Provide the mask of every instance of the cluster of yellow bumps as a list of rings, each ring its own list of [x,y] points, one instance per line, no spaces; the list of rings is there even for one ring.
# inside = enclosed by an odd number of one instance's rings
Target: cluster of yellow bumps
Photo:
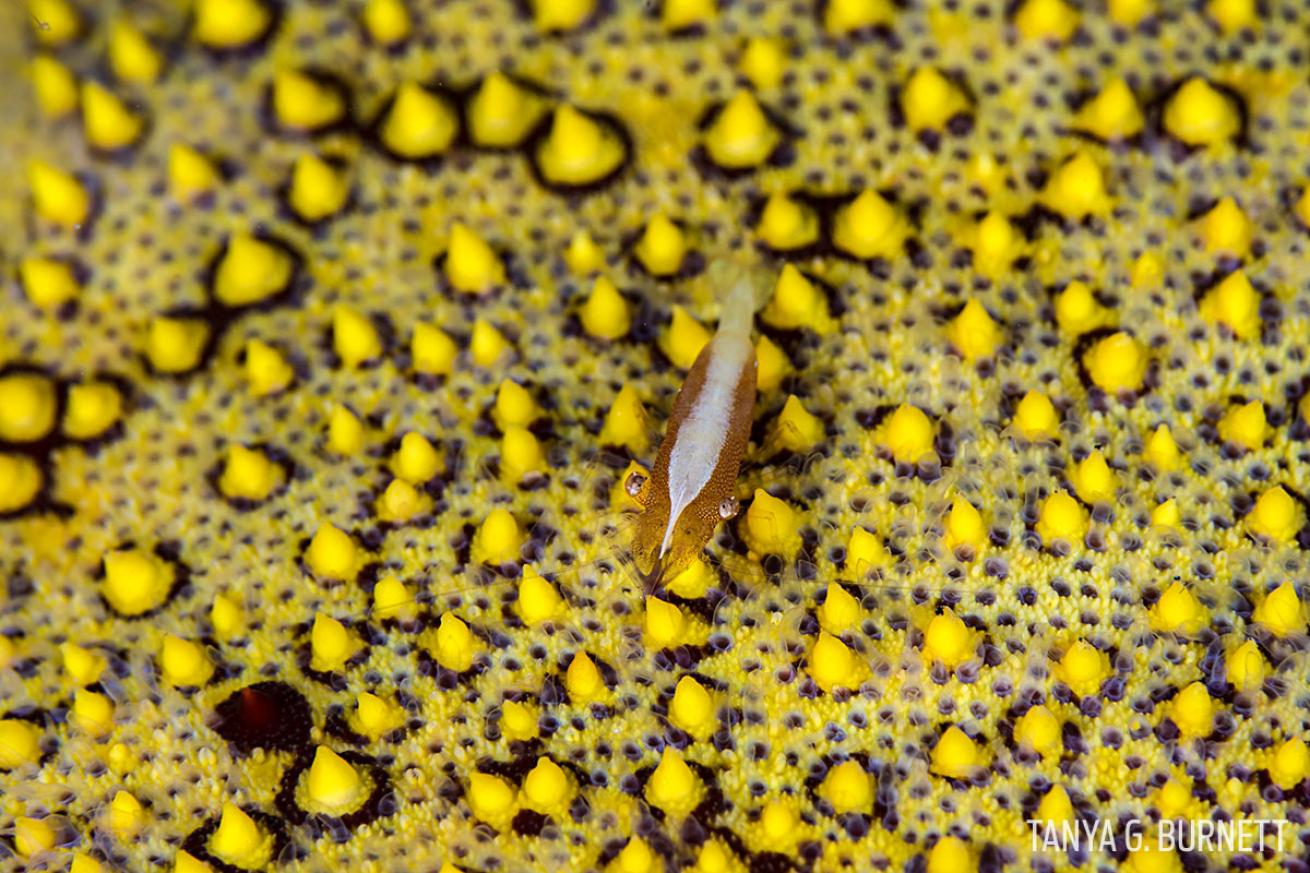
[[[28,0],[0,9],[7,165],[0,349],[0,867],[31,870],[701,870],[1300,869],[1310,758],[1306,686],[1310,287],[1307,282],[1310,21],[1299,3],[1022,0],[1016,4],[543,0],[207,0],[149,5]],[[627,472],[650,463],[675,390],[711,335],[721,293],[710,265],[723,256],[767,266],[770,296],[756,318],[759,403],[738,491],[744,507],[692,566],[648,592],[624,563]],[[1280,852],[1196,855],[1120,845],[1070,857],[1034,848],[1027,823],[1220,818],[1292,820]]]

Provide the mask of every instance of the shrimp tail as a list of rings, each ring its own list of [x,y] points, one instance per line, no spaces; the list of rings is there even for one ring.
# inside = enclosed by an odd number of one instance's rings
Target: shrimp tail
[[[770,285],[762,265],[755,263],[750,264],[727,257],[721,257],[712,263],[707,272],[710,283],[723,296],[718,329],[723,332],[749,335],[755,313],[764,307],[770,297]]]

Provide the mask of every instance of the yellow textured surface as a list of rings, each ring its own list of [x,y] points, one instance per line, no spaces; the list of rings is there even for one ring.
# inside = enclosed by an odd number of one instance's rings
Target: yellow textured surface
[[[64,405],[71,385],[105,379],[123,390],[115,422],[89,441],[76,439],[27,399],[0,407],[0,508],[0,868],[38,870],[97,860],[103,869],[240,869],[241,862],[294,870],[802,869],[1054,869],[1069,859],[1033,852],[1025,818],[1067,812],[1102,820],[1167,816],[1291,819],[1282,854],[1240,860],[1271,871],[1307,854],[1306,524],[1310,295],[1306,277],[1310,24],[1301,3],[1230,4],[1109,3],[1115,26],[1098,3],[1026,2],[1018,29],[1006,3],[771,2],[575,3],[407,0],[408,35],[384,48],[361,17],[397,14],[378,2],[197,3],[204,26],[179,5],[43,2],[0,4],[0,266],[0,368],[48,373]],[[752,446],[737,487],[742,509],[677,585],[651,636],[645,596],[626,561],[625,468],[650,460],[683,372],[659,350],[674,307],[712,327],[720,298],[707,267],[724,255],[761,262],[775,279],[785,262],[757,233],[770,196],[785,194],[820,233],[768,232],[829,305],[808,302],[801,330],[755,321],[781,381],[759,395]],[[511,149],[478,149],[463,112],[480,79],[498,71],[544,102],[605,121],[571,129],[626,137],[623,169],[575,189],[545,185],[536,158],[554,111]],[[375,121],[405,82],[425,83],[460,110],[460,134],[440,157],[405,163],[379,145]],[[82,118],[44,115],[30,75],[42,52],[107,90],[141,127],[110,117],[98,142],[134,141],[112,155],[90,145]],[[218,732],[229,697],[266,730],[269,701],[241,690],[269,680],[293,686],[309,706],[293,748],[244,748]],[[102,596],[105,554],[131,546],[172,564],[177,582],[160,608],[121,617]],[[211,281],[232,238],[269,241],[295,263],[291,286],[217,300]],[[274,122],[269,83],[292,70],[346,101],[350,117],[308,136]],[[314,155],[351,187],[305,224],[285,202],[297,162]],[[73,299],[40,309],[26,295],[18,266],[30,258],[68,259],[79,280]],[[114,79],[108,60],[115,23],[124,21],[161,53],[159,78]],[[150,323],[159,316],[203,320],[211,328],[166,351],[196,368],[167,375],[149,364]],[[625,386],[624,409],[648,412],[649,454],[600,444],[607,413]],[[1225,869],[1233,858],[1134,856],[1097,850],[1081,869]],[[420,433],[441,455],[436,475],[391,490],[402,437]],[[580,318],[600,274],[628,301],[626,330]],[[237,443],[279,466],[255,488],[219,487]],[[636,244],[655,218],[687,248],[653,277]],[[306,547],[329,524],[350,538],[330,545],[347,579],[311,570]],[[89,217],[74,185],[29,190],[33,159],[75,176],[92,198]],[[563,604],[532,590],[534,627],[520,615],[523,564],[553,583]],[[1225,445],[1233,410],[1260,400],[1266,424]],[[106,659],[97,682],[66,666],[65,642]],[[184,145],[223,171],[178,177],[169,156]],[[1122,81],[1142,111],[1141,131],[1119,85],[1090,125],[1082,104]],[[721,171],[712,160],[735,135],[749,140],[751,160]],[[306,818],[329,795],[373,815]],[[481,267],[471,288],[453,286],[447,257]],[[842,206],[871,190],[877,228]],[[448,253],[458,225],[491,248]],[[308,772],[320,744],[351,766]],[[760,116],[718,110],[739,93],[762,106]],[[844,241],[880,256],[859,261],[833,244],[839,214]],[[552,160],[573,161],[587,143],[551,142]],[[906,95],[912,74],[927,67],[946,78]],[[1219,281],[1240,267],[1251,287],[1224,294]],[[1073,130],[1135,131],[1108,145]],[[638,420],[611,424],[638,447]],[[498,346],[472,354],[474,326]],[[946,103],[905,110],[911,96]]]

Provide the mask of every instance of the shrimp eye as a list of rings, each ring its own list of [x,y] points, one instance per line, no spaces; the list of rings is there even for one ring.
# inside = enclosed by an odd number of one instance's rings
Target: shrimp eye
[[[649,477],[640,472],[634,471],[627,478],[625,482],[625,489],[628,495],[635,498],[640,495]]]
[[[727,520],[736,516],[739,510],[739,500],[734,496],[730,496],[722,500],[719,506],[719,514],[722,520]]]

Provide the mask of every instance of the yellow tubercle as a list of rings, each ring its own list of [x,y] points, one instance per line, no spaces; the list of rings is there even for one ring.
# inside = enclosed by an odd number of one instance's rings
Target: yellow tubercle
[[[1098,94],[1082,106],[1075,115],[1072,124],[1075,130],[1088,133],[1106,142],[1121,141],[1137,136],[1145,127],[1144,115],[1132,91],[1124,79],[1115,77]]]
[[[398,729],[404,725],[405,717],[403,710],[384,699],[368,692],[362,692],[357,696],[354,724],[361,733],[375,740]]]
[[[411,342],[411,364],[415,372],[427,375],[442,376],[453,374],[458,353],[458,347],[454,339],[438,327],[427,323],[420,323],[415,327]]]
[[[973,657],[977,643],[977,634],[969,628],[954,612],[950,607],[944,607],[939,615],[934,616],[925,629],[923,635],[922,654],[925,661],[940,663],[948,669],[953,669]]]
[[[347,368],[354,368],[380,357],[383,352],[382,340],[377,329],[367,314],[343,305],[338,305],[333,311],[332,330],[333,350]]]
[[[357,634],[340,621],[320,611],[315,615],[310,634],[311,657],[310,668],[319,672],[337,672],[343,670],[349,661],[353,658],[364,648],[364,644]]]
[[[246,343],[244,370],[246,381],[252,395],[259,397],[269,396],[280,392],[289,387],[294,380],[295,374],[291,366],[277,349],[259,339],[251,339]]]
[[[546,181],[554,185],[583,186],[599,182],[619,169],[627,156],[627,148],[620,138],[607,124],[595,119],[568,105],[562,105],[555,110],[550,130],[536,150],[536,158],[541,172]]]
[[[654,276],[663,277],[675,275],[679,271],[688,252],[688,247],[685,231],[661,212],[653,217],[648,223],[633,249],[634,255],[646,270]]]
[[[924,411],[910,404],[902,404],[885,419],[877,429],[877,440],[880,446],[884,447],[898,463],[916,464],[933,454],[936,436],[936,426]]]
[[[721,109],[714,120],[705,132],[703,141],[706,152],[713,163],[726,169],[741,170],[757,167],[766,161],[781,141],[781,135],[751,92],[739,89]]]
[[[1079,497],[1087,503],[1112,503],[1116,494],[1117,478],[1100,450],[1094,450],[1085,458],[1071,467],[1069,471],[1069,479]]]
[[[399,446],[391,461],[391,469],[399,478],[413,485],[423,485],[444,471],[444,460],[433,444],[421,433],[410,431],[401,438]]]
[[[1239,270],[1230,274],[1222,280],[1202,298],[1199,307],[1200,316],[1209,322],[1223,325],[1240,339],[1249,340],[1259,338],[1262,328],[1262,320],[1260,314],[1260,296],[1243,271]]]
[[[1177,633],[1190,636],[1198,633],[1209,625],[1209,611],[1181,581],[1175,581],[1162,595],[1150,611],[1150,627],[1158,632]]]
[[[1032,707],[1019,718],[1014,727],[1014,739],[1017,744],[1028,747],[1044,758],[1058,756],[1063,747],[1061,722],[1051,710],[1042,704]]]
[[[211,159],[185,143],[175,143],[169,148],[168,159],[168,175],[170,192],[173,198],[181,202],[190,202],[214,191],[222,181],[221,174]]]
[[[198,318],[159,316],[150,319],[145,344],[145,354],[152,368],[161,374],[176,375],[192,371],[200,365],[211,336],[211,329],[206,322]]]
[[[350,186],[347,171],[313,153],[304,153],[297,158],[292,170],[287,196],[290,206],[301,219],[308,222],[318,222],[333,216],[345,207],[350,196]]]
[[[580,650],[573,656],[565,672],[564,681],[565,688],[572,703],[582,705],[596,701],[607,695],[608,689],[601,672],[587,652]]]
[[[928,853],[926,873],[968,873],[978,868],[973,852],[968,843],[958,837],[947,835],[939,839]]]
[[[828,772],[817,790],[818,796],[829,804],[837,814],[842,814],[858,812],[867,814],[871,811],[874,798],[874,785],[869,773],[856,760],[846,760],[832,767]]]
[[[669,718],[672,723],[698,740],[704,740],[712,733],[717,723],[714,700],[710,692],[693,676],[684,676],[678,681],[669,705]]]
[[[1108,0],[1107,9],[1110,19],[1116,24],[1125,28],[1134,28],[1155,11],[1156,0]]]
[[[839,636],[856,625],[863,617],[863,609],[858,599],[839,584],[829,583],[826,588],[823,602],[818,611],[818,620],[822,629],[835,636]]]
[[[1155,429],[1147,440],[1143,452],[1145,459],[1149,462],[1160,472],[1171,472],[1179,468],[1181,459],[1181,452],[1167,425],[1161,424]]]
[[[660,15],[662,25],[666,31],[674,32],[709,24],[717,18],[718,10],[718,0],[663,0]]]
[[[1291,790],[1304,781],[1310,774],[1310,749],[1301,737],[1291,737],[1278,746],[1270,757],[1267,768],[1271,781],[1281,789],[1286,791]]]
[[[579,230],[572,237],[563,255],[563,259],[571,272],[577,276],[585,276],[599,272],[606,265],[606,258],[602,249],[586,230]]]
[[[784,76],[788,59],[788,47],[783,40],[771,37],[756,36],[748,40],[741,55],[738,65],[739,71],[746,76],[757,89],[769,89],[779,84]]]
[[[1048,396],[1036,390],[1029,390],[1016,406],[1012,421],[1012,425],[1018,434],[1030,442],[1038,442],[1058,439],[1061,421],[1059,413]]]
[[[530,566],[525,566],[518,587],[517,611],[520,618],[530,626],[536,626],[548,621],[556,620],[568,613],[568,606],[553,584]]]
[[[789,558],[796,556],[802,545],[800,530],[802,519],[799,513],[784,500],[774,497],[764,490],[757,487],[745,516],[744,523],[738,531],[752,552],[761,555],[774,554]]]
[[[807,672],[817,685],[827,693],[839,688],[856,689],[867,676],[867,667],[843,641],[825,631],[821,631],[810,651],[807,664]]]
[[[682,754],[670,745],[666,745],[659,763],[651,774],[645,788],[645,798],[654,806],[667,814],[680,818],[693,811],[703,797],[705,789],[699,777],[686,762]]]
[[[876,535],[861,527],[856,526],[852,531],[847,543],[846,567],[850,568],[855,579],[862,581],[874,570],[887,564],[889,556],[883,543]]]
[[[660,349],[675,366],[683,370],[689,370],[702,350],[712,337],[710,331],[688,313],[680,306],[675,305],[672,309],[670,325],[660,335],[657,341]]]
[[[793,251],[817,243],[820,233],[818,216],[814,209],[782,192],[774,192],[766,201],[754,232],[764,244],[777,251]]]
[[[766,444],[783,450],[802,454],[810,452],[822,443],[826,436],[826,429],[822,420],[808,411],[795,395],[789,395],[782,409],[771,424]]]
[[[512,740],[529,740],[537,737],[539,733],[539,714],[536,707],[532,703],[513,701],[505,701],[501,707],[501,725],[505,736]]]
[[[785,330],[805,328],[821,334],[831,333],[835,325],[829,314],[827,299],[822,291],[792,264],[786,264],[780,273],[771,298],[759,315],[766,324]]]
[[[92,685],[98,682],[107,665],[106,659],[97,651],[85,648],[71,642],[63,642],[59,648],[64,670],[75,683],[80,686]]]
[[[852,201],[841,208],[834,217],[832,233],[833,244],[842,251],[859,259],[892,258],[901,253],[911,229],[908,221],[895,206],[873,189],[865,189]]]
[[[160,649],[159,660],[160,674],[164,681],[176,687],[199,687],[205,685],[213,674],[215,668],[204,647],[199,643],[170,634],[165,636]]]
[[[475,533],[471,547],[472,560],[479,563],[500,564],[519,561],[521,557],[521,549],[528,537],[520,528],[517,520],[509,510],[502,508],[496,508],[489,513]]]
[[[230,640],[238,636],[245,627],[245,619],[243,606],[240,600],[235,596],[226,594],[219,594],[214,597],[210,610],[210,621],[213,628],[215,637],[221,642]]]
[[[37,103],[44,115],[52,119],[60,118],[70,114],[78,108],[79,88],[76,77],[70,69],[54,57],[47,54],[38,54],[29,64],[29,74]]]
[[[1180,530],[1181,515],[1176,500],[1171,498],[1160,503],[1152,510],[1150,518],[1152,526],[1174,530]]]
[[[1103,327],[1114,325],[1115,319],[1113,311],[1101,305],[1096,299],[1091,289],[1081,281],[1075,280],[1068,283],[1055,299],[1055,316],[1060,329],[1067,334],[1075,336]]]
[[[471,669],[477,650],[477,643],[472,631],[466,622],[452,612],[442,613],[436,632],[433,654],[440,666],[457,673],[461,673]]]
[[[951,508],[945,519],[945,528],[942,542],[947,549],[956,550],[963,546],[972,550],[975,554],[985,546],[987,539],[987,528],[980,512],[971,502],[958,496],[952,503]]]
[[[1065,42],[1071,38],[1079,26],[1080,18],[1079,11],[1064,0],[1025,0],[1014,16],[1014,26],[1025,39]]]
[[[1201,77],[1193,77],[1185,82],[1167,102],[1163,115],[1164,128],[1171,135],[1186,145],[1197,147],[1213,146],[1235,138],[1241,131],[1241,117],[1238,108],[1228,96]]]
[[[1164,276],[1165,264],[1160,254],[1152,250],[1148,250],[1141,253],[1134,261],[1130,270],[1130,282],[1135,289],[1151,289],[1159,286]]]
[[[1055,785],[1043,796],[1036,811],[1036,818],[1042,822],[1058,824],[1073,821],[1075,813],[1071,800],[1068,793],[1063,786]]]
[[[111,24],[108,48],[110,65],[116,77],[121,81],[145,85],[154,84],[163,70],[163,57],[140,30],[125,19],[119,17]]]
[[[171,592],[176,576],[176,569],[171,563],[145,550],[134,548],[108,551],[103,558],[104,577],[99,591],[108,604],[119,614],[131,617],[143,615],[163,605]]]
[[[970,362],[991,357],[1004,339],[1003,330],[977,298],[971,297],[963,308],[945,328],[946,338],[965,361]]]
[[[1193,682],[1180,691],[1171,703],[1168,713],[1184,740],[1201,738],[1210,734],[1213,728],[1214,712],[1214,703],[1205,685],[1200,682]]]
[[[335,404],[329,414],[328,429],[328,447],[336,454],[346,456],[354,455],[362,450],[365,437],[365,425],[350,409],[343,405]]]
[[[326,746],[319,745],[305,779],[305,795],[308,802],[309,811],[334,816],[344,815],[358,809],[367,798],[368,785],[351,763]]]
[[[362,11],[362,20],[370,39],[378,45],[392,47],[403,43],[410,35],[412,28],[411,16],[404,0],[367,0]]]
[[[1240,258],[1245,258],[1249,251],[1254,233],[1254,225],[1233,197],[1227,196],[1222,199],[1199,219],[1197,223],[1198,232],[1208,252]]]
[[[40,160],[31,160],[27,167],[27,178],[36,212],[43,219],[67,227],[78,227],[89,217],[92,204],[91,196],[84,185],[73,174]]]
[[[408,81],[400,86],[379,128],[379,139],[391,153],[406,160],[421,160],[439,157],[448,151],[459,132],[459,119],[455,109],[444,95],[435,93],[412,81]]]
[[[271,89],[271,100],[273,112],[279,124],[288,129],[304,132],[315,132],[336,124],[345,117],[346,107],[344,98],[335,85],[301,70],[287,69],[276,72]]]
[[[940,131],[954,118],[969,112],[970,106],[968,98],[959,86],[935,67],[925,66],[917,69],[905,85],[900,98],[900,104],[909,128],[916,133],[929,130]]]
[[[14,853],[24,858],[38,858],[52,852],[56,847],[61,831],[60,820],[50,815],[39,817],[18,816],[14,819],[12,836]]]
[[[1290,582],[1285,582],[1266,595],[1253,611],[1253,620],[1262,626],[1275,636],[1282,638],[1306,633],[1307,623],[1306,609],[1295,586]]]
[[[140,801],[129,792],[120,790],[115,794],[110,803],[107,817],[110,830],[120,839],[130,839],[144,829],[149,819],[148,813]]]
[[[541,410],[526,387],[508,378],[500,383],[492,411],[493,420],[502,431],[511,426],[529,427],[542,415]]]
[[[64,46],[83,34],[84,22],[76,6],[69,0],[29,0],[25,8],[29,20],[33,29],[33,33],[39,43],[49,47]]]
[[[516,793],[511,785],[499,776],[475,771],[469,775],[469,781],[466,797],[469,807],[475,817],[495,827],[501,827],[508,825],[514,814],[516,806]]]
[[[824,16],[824,28],[831,36],[845,36],[861,30],[890,25],[893,20],[894,8],[890,0],[829,0],[825,7]]]
[[[757,364],[756,379],[757,391],[761,394],[770,393],[778,389],[786,378],[794,369],[785,352],[774,343],[767,336],[762,334],[756,345],[755,351]]]
[[[1294,540],[1305,523],[1305,512],[1299,502],[1280,486],[1274,486],[1263,491],[1246,517],[1245,526],[1251,534],[1273,545],[1286,545]]]
[[[50,378],[37,372],[19,371],[0,377],[0,440],[12,443],[29,443],[38,441],[49,434],[57,424],[58,404],[56,386]]]
[[[604,276],[598,276],[586,301],[579,311],[579,319],[585,331],[594,338],[609,341],[621,338],[629,332],[631,325],[631,317],[628,303],[611,280]]]
[[[1101,168],[1088,152],[1080,151],[1054,171],[1039,197],[1039,201],[1048,208],[1066,218],[1078,220],[1090,215],[1103,215],[1109,211],[1113,202],[1106,189],[1104,176]]]
[[[401,580],[393,576],[388,576],[378,581],[373,590],[373,615],[381,619],[410,620],[417,616],[415,595]]]
[[[650,441],[648,428],[647,415],[637,390],[630,384],[624,384],[609,406],[598,439],[600,445],[625,447],[635,455],[642,455],[649,446]]]
[[[1004,214],[993,210],[984,215],[968,234],[974,269],[984,277],[997,278],[1007,273],[1016,260],[1023,256],[1028,248],[1028,243],[1023,234]]]
[[[351,579],[359,569],[362,559],[361,553],[350,535],[330,523],[325,522],[319,525],[310,542],[305,554],[305,562],[315,576],[330,581],[345,581]]]
[[[224,802],[218,826],[209,839],[207,848],[210,853],[223,862],[244,869],[262,869],[270,862],[274,843],[272,836],[266,833],[250,815],[234,803]]]
[[[124,400],[119,389],[113,383],[92,381],[75,384],[69,387],[61,427],[62,432],[73,439],[87,440],[102,436],[122,418]]]
[[[451,227],[444,263],[444,271],[447,279],[456,290],[472,295],[483,294],[504,283],[506,279],[504,266],[498,254],[483,238],[462,223],[457,222]]]
[[[203,45],[216,50],[234,50],[250,45],[262,37],[272,24],[272,10],[261,0],[197,0],[194,6],[192,36]]]
[[[520,794],[522,806],[546,815],[558,815],[566,811],[569,803],[577,792],[571,777],[563,768],[544,755],[539,757],[535,766],[525,776]]]
[[[469,342],[469,355],[475,365],[485,368],[490,368],[501,362],[514,352],[514,345],[505,335],[490,322],[480,317],[474,323]]]
[[[931,773],[955,779],[967,779],[980,768],[986,766],[987,757],[983,749],[979,748],[969,736],[957,726],[951,726],[941,736],[931,755],[929,768]]]
[[[25,455],[0,452],[0,514],[18,512],[31,506],[36,500],[45,484],[45,476],[36,461]]]
[[[223,471],[219,480],[219,489],[227,498],[263,501],[284,482],[285,475],[281,466],[261,450],[248,448],[239,444],[233,444],[229,449]]]
[[[38,727],[29,721],[13,718],[2,718],[0,722],[0,771],[11,771],[39,760],[42,754],[41,742],[42,736]]]
[[[1219,28],[1226,35],[1238,33],[1243,30],[1256,28],[1260,23],[1259,8],[1255,0],[1210,0],[1206,5],[1206,14]]]
[[[500,449],[500,473],[505,482],[518,483],[530,476],[543,474],[549,467],[539,441],[533,433],[526,428],[515,426],[506,429],[503,434]]]
[[[1263,403],[1257,399],[1246,404],[1233,407],[1219,421],[1217,427],[1220,438],[1227,443],[1252,451],[1259,450],[1273,433],[1268,423]]]
[[[677,596],[692,599],[704,597],[711,586],[718,581],[716,572],[698,556],[666,583],[666,590]]]
[[[73,703],[70,713],[70,720],[77,729],[93,739],[101,739],[113,729],[115,707],[113,701],[103,694],[80,687],[74,694]]]
[[[1147,350],[1137,339],[1127,332],[1119,331],[1096,341],[1084,354],[1083,363],[1093,383],[1107,393],[1113,394],[1122,391],[1133,391],[1140,388],[1145,377],[1149,362]]]
[[[656,649],[677,646],[682,642],[687,628],[687,620],[677,605],[653,596],[647,596],[645,602],[645,620],[644,625],[646,638]]]
[[[1081,544],[1089,526],[1087,511],[1065,491],[1057,491],[1042,502],[1035,530],[1046,544],[1059,540],[1076,546]]]
[[[1105,680],[1109,678],[1111,671],[1108,655],[1083,640],[1076,640],[1053,667],[1055,677],[1066,684],[1076,695],[1085,696],[1096,694]]]
[[[1261,688],[1269,672],[1268,665],[1257,643],[1253,640],[1247,640],[1227,655],[1225,666],[1225,676],[1238,692],[1252,692]]]

